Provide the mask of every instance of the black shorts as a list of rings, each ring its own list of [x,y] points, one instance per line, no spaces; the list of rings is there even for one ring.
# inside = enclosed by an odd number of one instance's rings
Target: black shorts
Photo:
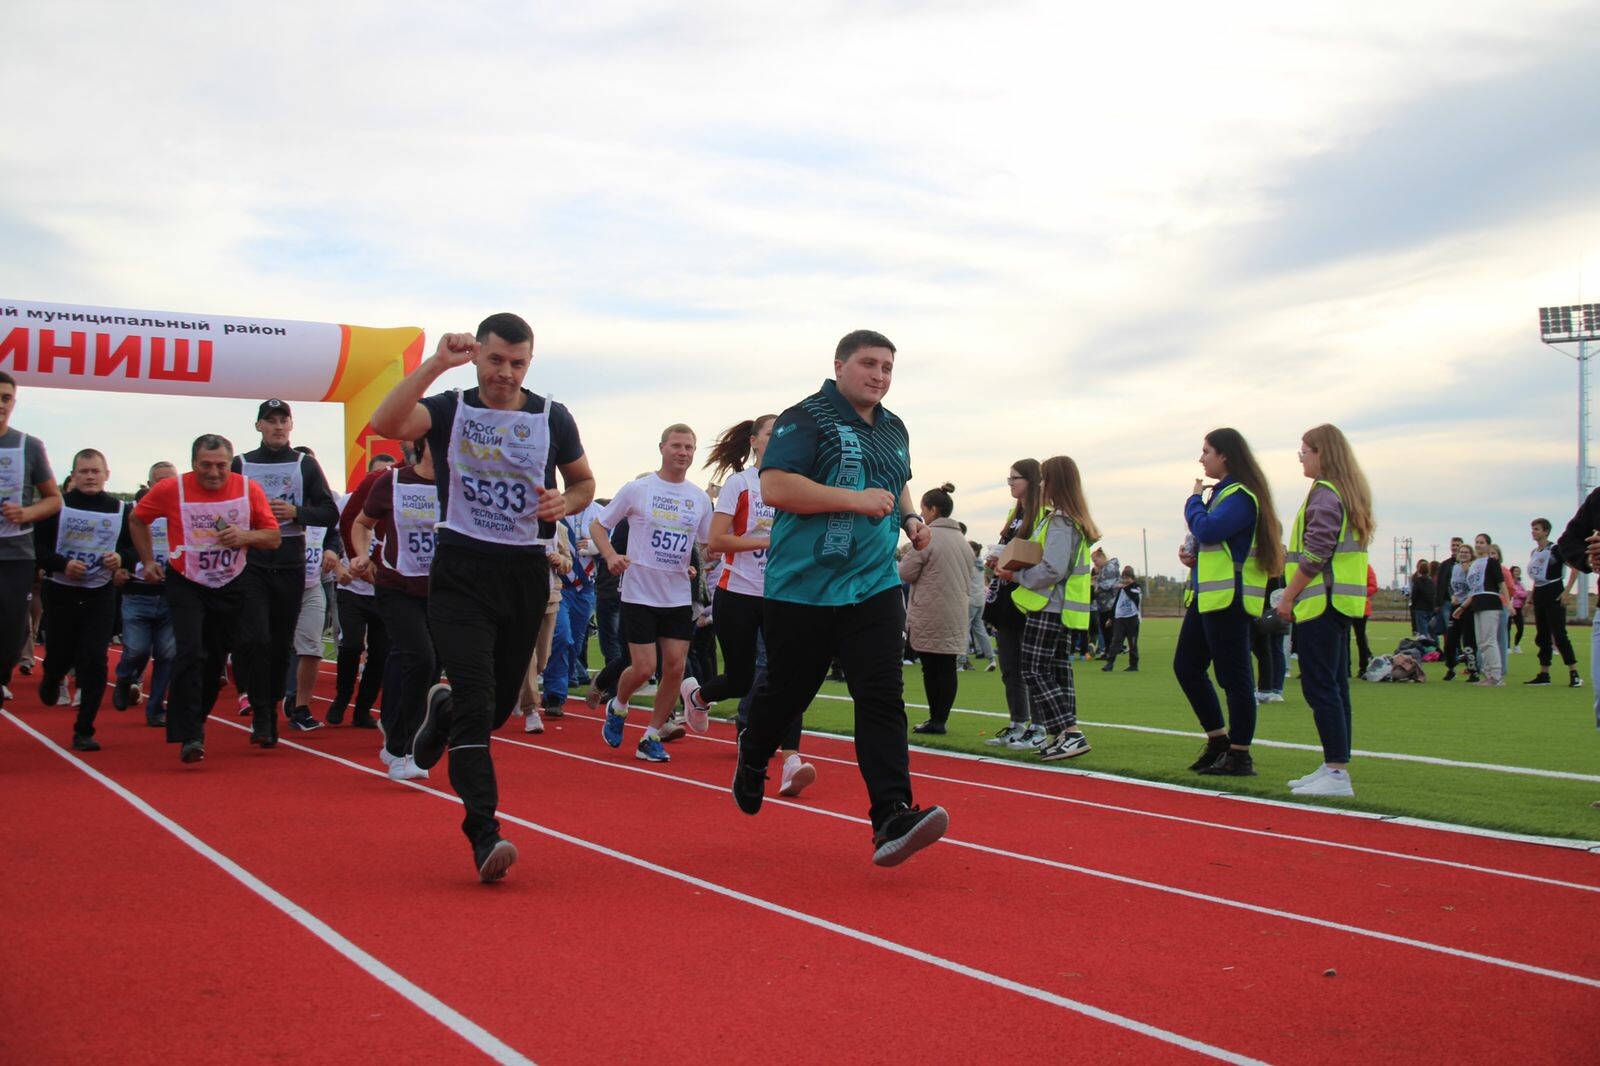
[[[695,629],[692,606],[688,605],[677,607],[659,607],[622,602],[620,619],[622,636],[626,644],[653,645],[660,639],[692,641]]]

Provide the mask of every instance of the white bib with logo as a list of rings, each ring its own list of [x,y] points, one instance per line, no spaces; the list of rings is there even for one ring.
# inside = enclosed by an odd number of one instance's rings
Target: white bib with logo
[[[543,487],[550,444],[549,419],[550,402],[547,398],[543,414],[468,406],[459,391],[449,446],[450,477],[446,518],[438,527],[487,543],[527,547],[547,543],[539,537],[538,492]]]

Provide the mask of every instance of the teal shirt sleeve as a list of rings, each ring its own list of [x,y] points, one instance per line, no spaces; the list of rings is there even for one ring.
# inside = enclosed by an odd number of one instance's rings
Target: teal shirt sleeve
[[[814,479],[819,436],[818,427],[814,418],[802,410],[792,408],[782,413],[775,422],[761,465],[761,471],[776,470],[798,474]]]

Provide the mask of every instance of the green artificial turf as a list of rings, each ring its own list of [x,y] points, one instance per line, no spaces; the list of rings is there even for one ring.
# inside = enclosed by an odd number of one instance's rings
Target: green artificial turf
[[[1355,755],[1350,766],[1357,796],[1345,800],[1292,797],[1284,783],[1317,767],[1321,752],[1265,747],[1263,740],[1318,745],[1311,713],[1301,696],[1292,660],[1283,703],[1261,705],[1254,750],[1257,778],[1202,777],[1187,770],[1202,745],[1201,732],[1170,670],[1178,619],[1147,619],[1143,624],[1141,670],[1128,674],[1125,657],[1107,674],[1099,661],[1075,662],[1078,715],[1094,749],[1083,756],[1055,765],[1259,796],[1547,836],[1600,840],[1600,811],[1590,805],[1600,798],[1600,733],[1596,729],[1586,654],[1579,663],[1586,687],[1567,689],[1565,669],[1557,662],[1549,688],[1522,685],[1537,669],[1531,626],[1524,639],[1525,654],[1511,656],[1507,687],[1492,689],[1442,681],[1443,664],[1425,664],[1429,680],[1422,684],[1352,683],[1354,750],[1588,775],[1589,780],[1536,777],[1468,766],[1436,765]],[[1007,721],[999,673],[981,673],[982,660],[973,660],[981,670],[961,673],[956,706],[946,736],[912,735],[913,744],[1035,762],[1035,756],[982,744]],[[806,728],[849,735],[854,729],[849,701],[819,698],[806,713]],[[1390,654],[1409,628],[1400,623],[1371,623],[1373,652]],[[919,666],[904,668],[907,704],[926,703]],[[821,696],[847,696],[846,685],[827,682]],[[1182,731],[1182,737],[1116,727],[1133,726]],[[926,719],[926,711],[908,706],[910,725]],[[1588,645],[1588,630],[1577,629],[1573,644]]]

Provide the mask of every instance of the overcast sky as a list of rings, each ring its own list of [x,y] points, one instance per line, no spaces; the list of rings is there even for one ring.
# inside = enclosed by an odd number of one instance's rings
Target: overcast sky
[[[1537,307],[1596,300],[1600,285],[1600,13],[1592,3],[1401,0],[1339,4],[783,3],[124,4],[12,1],[0,9],[7,130],[0,143],[0,298],[426,329],[430,343],[502,309],[523,313],[539,335],[529,385],[572,407],[604,494],[655,463],[660,427],[686,420],[708,441],[730,422],[792,405],[830,374],[834,342],[854,327],[884,331],[901,349],[888,404],[909,424],[917,494],[948,479],[977,540],[993,541],[1011,461],[1065,452],[1078,460],[1109,551],[1138,566],[1147,529],[1152,571],[1171,573],[1203,433],[1222,424],[1241,429],[1269,472],[1286,525],[1307,488],[1294,456],[1303,429],[1330,420],[1348,432],[1373,484],[1380,525],[1373,563],[1387,583],[1393,537],[1413,537],[1424,556],[1454,533],[1489,532],[1522,562],[1532,515],[1564,523],[1576,506],[1576,364],[1538,341]],[[45,440],[59,467],[82,445],[109,453],[115,488],[132,489],[155,458],[180,459],[199,431],[253,444],[254,403],[27,389],[14,422]],[[339,408],[297,404],[297,440],[330,457],[341,453]]]

